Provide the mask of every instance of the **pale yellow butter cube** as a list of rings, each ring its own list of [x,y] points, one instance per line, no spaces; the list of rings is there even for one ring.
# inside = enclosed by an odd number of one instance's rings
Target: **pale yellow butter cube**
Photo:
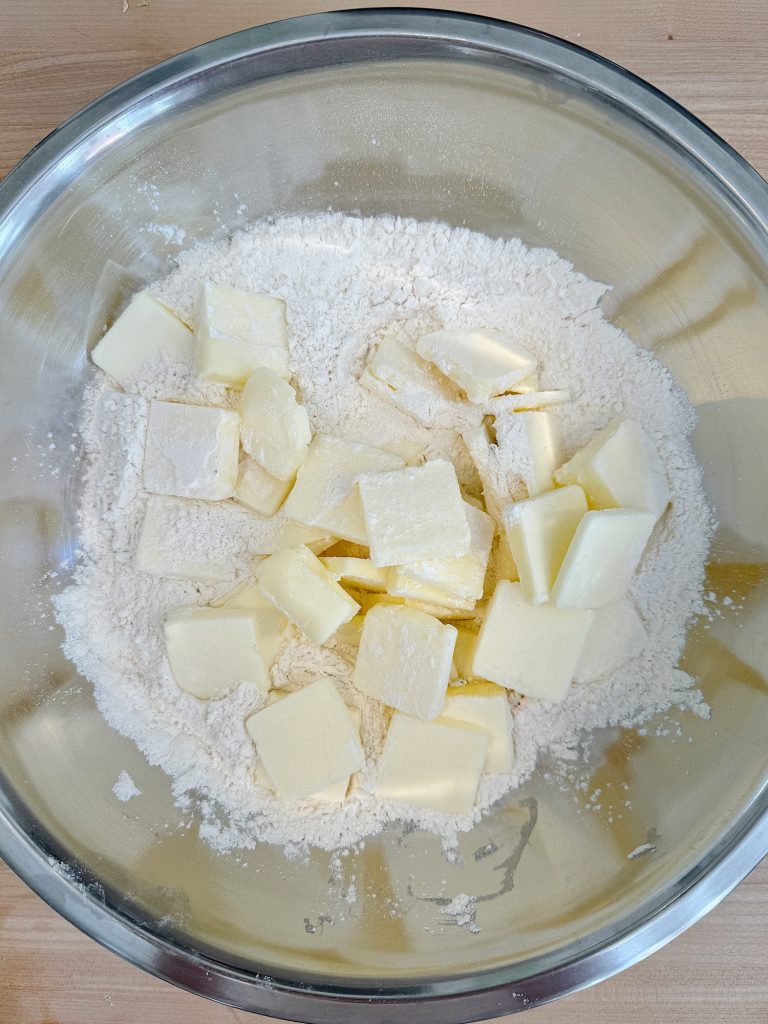
[[[367,591],[382,593],[386,591],[387,577],[387,570],[377,567],[368,559],[348,557],[326,557],[321,559],[322,563],[335,579],[342,580],[350,587]]]
[[[242,443],[245,451],[259,462],[271,475],[283,480],[292,480],[306,457],[311,439],[309,418],[305,408],[298,403],[294,389],[272,371],[263,367],[254,371],[246,383],[242,395],[240,405]]]
[[[469,681],[474,678],[472,666],[472,661],[478,637],[476,630],[460,625],[457,629],[457,635],[453,658],[453,664],[456,674],[456,678]]]
[[[367,535],[356,484],[362,474],[373,472],[384,472],[404,467],[404,460],[397,455],[366,445],[326,435],[317,435],[312,441],[305,461],[299,470],[296,482],[285,506],[286,516],[303,523],[324,528],[336,536],[356,543],[367,544]]]
[[[589,444],[555,472],[555,481],[560,484],[576,483],[583,487],[593,509],[629,508],[646,510],[658,517],[664,512],[670,498],[666,472],[652,440],[639,424],[629,419],[615,419],[592,439]]]
[[[493,519],[481,510],[466,502],[464,508],[470,531],[470,546],[467,554],[456,558],[439,558],[406,563],[396,568],[396,586],[401,588],[407,580],[434,588],[437,593],[436,604],[458,602],[463,608],[472,605],[483,596],[484,583],[495,529]],[[405,594],[402,590],[392,589],[391,593],[401,593],[405,596],[419,596]]]
[[[289,377],[288,338],[284,300],[269,295],[245,291],[228,286],[205,282],[200,291],[195,313],[196,339],[196,373],[202,378],[221,382],[234,387],[242,387],[250,375],[259,367],[266,367],[282,377]]]
[[[400,567],[394,566],[387,571],[387,593],[393,597],[403,599],[417,606],[430,606],[431,613],[438,617],[442,617],[446,614],[455,611],[461,611],[471,612],[475,604],[474,600],[464,600],[456,598],[439,588],[415,579],[401,572]]]
[[[627,589],[649,539],[657,518],[655,513],[633,509],[610,509],[587,512],[580,521],[569,546],[552,590],[552,601],[559,608],[598,608],[620,600],[625,596]]]
[[[456,629],[421,611],[401,605],[380,604],[370,610],[365,618],[353,680],[356,687],[365,694],[415,717],[429,720],[436,717],[442,708],[450,673],[456,634]]]
[[[360,379],[360,384],[389,401],[427,427],[450,425],[455,419],[459,396],[452,384],[415,352],[393,339],[386,339],[379,344]]]
[[[248,683],[264,697],[269,689],[268,667],[260,648],[259,628],[256,615],[247,610],[223,608],[186,608],[170,614],[165,621],[165,636],[167,652],[174,679],[180,688],[201,699],[209,700],[221,698],[243,682]]]
[[[595,619],[589,632],[577,669],[575,678],[580,682],[590,682],[608,675],[642,653],[648,642],[648,637],[642,621],[633,603],[628,597],[620,601],[595,610]]]
[[[500,581],[497,585],[479,634],[472,662],[473,674],[525,695],[555,702],[561,701],[566,695],[578,665],[595,613],[590,610],[564,610],[548,605],[533,606],[526,601],[520,584]]]
[[[246,457],[240,461],[234,492],[235,500],[263,516],[272,516],[278,511],[288,495],[293,485],[293,479],[282,480],[270,474],[254,459]]]
[[[462,556],[468,552],[470,545],[470,530],[454,466],[446,460],[433,460],[420,467],[408,467],[390,472],[362,475],[358,485],[372,561],[378,566],[390,566],[423,559]]]
[[[498,331],[482,329],[447,329],[422,336],[416,346],[418,354],[437,366],[439,370],[463,389],[470,401],[480,403],[492,396],[502,394],[532,375],[536,369],[536,358],[508,335]]]
[[[181,497],[218,501],[232,497],[238,473],[240,420],[236,412],[218,408],[155,400],[151,403],[144,454],[143,481],[147,491]]]
[[[443,718],[427,723],[397,712],[392,718],[380,760],[375,793],[380,800],[391,801],[461,817],[471,814],[482,774],[490,738],[487,732],[474,726]]]
[[[255,580],[250,579],[241,582],[217,600],[211,603],[211,607],[223,607],[235,609],[245,609],[255,614],[259,633],[259,648],[269,668],[272,664],[286,637],[289,623],[287,617],[268,599],[264,596]]]
[[[245,725],[270,780],[280,798],[289,801],[302,800],[341,782],[365,766],[365,757],[358,732],[343,701],[329,679],[321,678],[298,690],[249,717]]]
[[[567,487],[546,492],[529,499],[507,506],[503,514],[509,545],[527,600],[534,604],[541,604],[548,601],[560,568],[577,527],[587,509],[586,496],[580,487],[572,485]]]
[[[359,606],[342,588],[314,554],[305,546],[302,545],[272,554],[256,569],[256,577],[263,594],[268,598],[315,643],[322,644],[342,625],[350,620],[359,610]]]
[[[484,772],[505,773],[511,771],[514,761],[514,748],[512,736],[512,719],[507,690],[493,683],[478,680],[464,685],[448,687],[442,717],[476,726],[485,730],[490,738],[484,765]]]
[[[555,486],[553,474],[562,461],[560,424],[556,414],[543,410],[500,414],[495,419],[496,442],[501,463],[506,467],[508,500],[518,500],[550,490]]]
[[[164,355],[183,362],[192,361],[193,335],[190,329],[163,304],[147,292],[143,291],[135,295],[128,306],[103,336],[91,353],[94,363],[122,385],[139,377],[143,366],[156,361]]]

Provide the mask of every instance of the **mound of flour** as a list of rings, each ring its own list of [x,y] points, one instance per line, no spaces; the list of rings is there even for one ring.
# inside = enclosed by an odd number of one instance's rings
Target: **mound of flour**
[[[510,776],[488,775],[482,781],[475,819],[502,795],[531,775],[540,755],[571,762],[586,731],[605,726],[635,725],[675,705],[707,714],[692,679],[676,667],[689,619],[702,609],[702,585],[711,524],[698,467],[688,441],[695,419],[688,401],[662,365],[603,319],[599,306],[604,287],[581,276],[554,253],[441,225],[389,218],[361,219],[325,215],[260,223],[229,241],[200,247],[179,256],[178,268],[153,291],[188,321],[203,279],[283,296],[288,306],[291,356],[297,390],[316,430],[378,445],[406,438],[422,442],[428,455],[448,455],[465,481],[473,472],[465,448],[451,429],[427,429],[357,384],[371,343],[391,333],[413,343],[422,334],[446,326],[487,327],[511,333],[539,358],[541,388],[569,387],[573,401],[558,408],[568,457],[617,414],[635,418],[654,439],[669,476],[672,504],[657,526],[631,590],[651,640],[645,653],[608,678],[574,687],[559,706],[527,698],[513,704],[516,765]],[[375,761],[387,728],[381,707],[355,691],[350,678],[355,653],[333,639],[321,648],[295,634],[283,647],[272,669],[273,683],[291,690],[322,674],[332,677],[345,699],[361,708],[368,761],[344,807],[308,803],[286,806],[254,783],[254,752],[243,723],[256,704],[247,685],[216,702],[200,702],[175,686],[164,653],[162,626],[167,611],[180,605],[206,604],[226,588],[156,578],[134,570],[133,555],[146,500],[140,477],[149,397],[160,397],[231,406],[237,398],[223,387],[192,381],[188,367],[164,362],[150,368],[123,394],[99,378],[89,390],[82,428],[87,458],[80,517],[80,556],[73,583],[56,598],[57,613],[66,633],[65,651],[92,686],[102,715],[171,777],[178,802],[200,814],[200,834],[216,848],[226,849],[265,840],[295,849],[309,843],[328,849],[347,846],[387,826],[398,813],[374,798]],[[412,822],[449,837],[473,822],[417,811]]]

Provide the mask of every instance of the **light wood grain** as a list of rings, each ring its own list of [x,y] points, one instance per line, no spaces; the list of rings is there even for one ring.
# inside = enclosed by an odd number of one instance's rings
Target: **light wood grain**
[[[309,0],[129,0],[124,14],[122,0],[0,0],[0,176],[4,175],[37,141],[87,102],[125,78],[166,57],[214,37],[280,17],[344,7],[378,6],[368,0],[322,3]],[[763,175],[768,171],[768,10],[763,0],[645,0],[642,4],[621,0],[444,0],[442,6],[516,21],[559,35],[619,62],[675,97],[734,145]],[[600,986],[529,1013],[530,1024],[657,1024],[750,1024],[768,1021],[768,865],[767,861],[714,912],[655,956]],[[0,1024],[218,1024],[267,1020],[211,1004],[154,980],[96,945],[52,912],[6,868],[0,865]]]

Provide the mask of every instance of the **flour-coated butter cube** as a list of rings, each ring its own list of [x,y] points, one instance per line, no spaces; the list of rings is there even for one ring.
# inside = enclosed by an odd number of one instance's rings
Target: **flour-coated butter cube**
[[[457,602],[462,606],[472,605],[483,596],[484,583],[495,529],[492,517],[465,501],[464,508],[470,532],[470,546],[466,555],[453,558],[439,558],[410,562],[396,567],[397,586],[402,587],[404,581],[409,580],[434,588],[436,603]],[[393,589],[392,593],[400,592]]]
[[[436,365],[442,373],[463,389],[470,401],[480,403],[492,396],[502,394],[536,371],[536,358],[508,335],[498,331],[482,329],[446,329],[422,336],[416,344],[418,355]]]
[[[257,753],[278,796],[285,801],[303,800],[345,780],[365,766],[365,757],[357,728],[350,717],[349,710],[328,678],[320,678],[249,717],[246,722],[246,729],[254,742]]]
[[[427,610],[426,606],[429,606],[430,613],[440,618],[455,611],[469,613],[474,609],[475,601],[459,599],[443,590],[402,573],[400,567],[394,566],[387,571],[387,594]]]
[[[326,435],[317,435],[311,443],[306,459],[299,470],[295,484],[285,505],[286,516],[306,524],[325,528],[336,536],[355,543],[367,544],[367,535],[356,484],[361,475],[372,472],[384,472],[404,467],[404,461],[392,452]]]
[[[192,332],[172,311],[145,290],[135,295],[127,307],[103,336],[93,350],[91,356],[95,364],[120,383],[124,384],[140,376],[142,367],[156,361],[163,355],[185,362],[191,361],[194,340]]]
[[[443,718],[428,723],[396,712],[392,718],[380,759],[376,784],[376,796],[383,801],[391,801],[461,817],[471,814],[482,774],[490,738],[488,732],[475,726]]]
[[[547,603],[558,573],[577,527],[587,509],[586,497],[582,489],[574,484],[566,487],[552,490],[506,507],[503,514],[509,545],[527,601],[536,604]]]
[[[562,454],[560,424],[556,414],[545,410],[499,414],[494,421],[497,447],[501,464],[506,468],[508,500],[518,500],[550,490],[555,486],[553,476],[555,469],[562,463]]]
[[[387,570],[377,567],[368,559],[348,557],[323,557],[322,563],[335,579],[342,581],[349,587],[366,591],[382,593],[386,591],[387,579]]]
[[[372,561],[379,566],[397,565],[412,561],[433,558],[458,557],[467,553],[470,545],[470,530],[454,466],[446,460],[435,460],[418,467],[409,467],[389,472],[363,475],[359,480],[358,485]]]
[[[263,367],[254,371],[247,381],[242,393],[240,405],[242,443],[246,452],[254,458],[272,475],[282,480],[292,480],[306,457],[311,439],[311,430],[307,410],[298,403],[295,390],[271,370]]]
[[[149,492],[215,501],[227,499],[233,495],[238,472],[240,419],[237,413],[226,409],[155,400],[151,404],[145,446],[143,469],[143,484]]]
[[[476,726],[486,731],[490,738],[483,769],[485,772],[506,773],[512,770],[514,759],[514,748],[512,736],[512,718],[507,691],[502,687],[490,682],[479,680],[463,685],[449,687],[441,717]]]
[[[608,675],[642,653],[648,642],[647,632],[633,602],[628,597],[620,601],[597,609],[575,675],[576,681],[588,683]]]
[[[238,472],[234,492],[235,500],[262,515],[269,516],[276,514],[293,486],[293,479],[281,480],[269,473],[254,458],[246,457],[239,462]]]
[[[474,675],[525,695],[555,702],[564,698],[573,679],[594,617],[594,612],[586,609],[564,610],[548,605],[533,606],[527,602],[521,585],[501,580],[497,585],[481,627],[474,653],[472,667]]]
[[[359,606],[343,589],[315,555],[306,546],[301,545],[273,554],[258,566],[255,574],[262,593],[268,598],[315,643],[322,644],[342,625],[350,620],[359,610]]]
[[[655,525],[656,517],[654,513],[633,509],[609,509],[587,512],[580,521],[569,546],[552,590],[552,601],[558,608],[597,608],[621,600],[625,594]]]
[[[370,610],[365,619],[353,679],[355,685],[361,692],[403,712],[425,720],[435,718],[442,708],[449,678],[457,629],[421,611],[401,605],[380,604]]]
[[[242,581],[215,601],[210,606],[249,610],[256,617],[259,636],[259,648],[269,669],[287,635],[289,622],[287,618],[270,600],[265,597],[254,579],[248,579]]]
[[[630,419],[618,419],[614,420],[594,437],[588,444],[555,472],[555,481],[560,484],[576,483],[583,487],[593,509],[629,508],[646,510],[658,517],[664,512],[670,497],[666,472],[652,440],[638,423]]]
[[[174,679],[180,688],[201,699],[209,700],[221,698],[243,682],[251,684],[263,698],[269,689],[268,665],[260,647],[259,625],[256,615],[247,610],[224,608],[185,608],[170,614],[165,620],[165,636],[167,653]]]
[[[199,292],[195,315],[196,340],[195,367],[198,376],[236,387],[242,387],[250,375],[259,367],[266,367],[282,377],[289,377],[288,335],[284,300],[269,295],[245,291],[228,286],[215,284],[209,281],[203,284]]]

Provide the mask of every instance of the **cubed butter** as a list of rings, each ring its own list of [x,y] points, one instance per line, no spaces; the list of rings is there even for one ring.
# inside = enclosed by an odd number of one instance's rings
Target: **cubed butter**
[[[399,567],[393,566],[387,572],[387,593],[393,597],[402,599],[419,606],[430,605],[431,613],[438,617],[443,617],[445,612],[462,611],[471,612],[475,604],[473,600],[463,600],[448,594],[443,590],[431,585],[422,582],[402,573]]]
[[[268,665],[261,650],[257,616],[248,610],[224,608],[186,608],[170,614],[165,621],[166,648],[174,679],[180,688],[198,698],[208,700],[221,698],[242,683],[249,683],[264,697],[269,689]]]
[[[242,442],[246,452],[254,458],[272,475],[282,480],[292,480],[306,457],[311,439],[309,418],[305,408],[298,403],[294,389],[271,370],[262,367],[254,371],[246,383],[242,394],[240,406]]]
[[[263,594],[268,598],[315,643],[322,644],[342,625],[350,620],[359,610],[359,606],[343,589],[315,555],[306,546],[301,545],[272,554],[256,569],[256,577]]]
[[[547,603],[558,573],[577,527],[587,509],[586,497],[582,489],[574,484],[566,487],[549,491],[526,500],[507,506],[503,514],[509,545],[526,598],[531,604]]]
[[[450,426],[455,424],[459,395],[452,383],[415,352],[393,339],[386,339],[378,345],[360,379],[360,383],[370,390],[393,404],[427,427]]]
[[[391,801],[462,817],[471,814],[479,785],[490,740],[488,732],[468,724],[442,718],[432,722],[425,722],[397,713],[392,718],[380,759],[375,793],[380,800]]]
[[[442,708],[448,683],[457,631],[453,626],[445,625],[431,615],[402,605],[379,604],[366,614],[353,678],[354,684],[363,693],[416,718],[428,720],[436,717]]]
[[[532,697],[557,702],[565,697],[578,665],[595,613],[589,609],[564,610],[548,605],[534,606],[526,602],[521,584],[500,581],[497,585],[481,627],[472,662],[473,675]]]
[[[404,467],[404,460],[397,455],[363,444],[347,441],[326,435],[318,435],[312,441],[305,461],[299,470],[296,482],[285,506],[286,516],[306,524],[325,528],[336,536],[355,543],[367,544],[367,535],[356,483],[363,473],[384,472]]]
[[[293,479],[282,480],[270,474],[254,458],[246,457],[240,460],[234,492],[235,499],[240,503],[260,514],[266,516],[273,516],[282,505],[289,493],[293,484]]]
[[[528,497],[528,491],[522,478],[518,473],[508,471],[498,447],[494,442],[486,425],[481,425],[461,431],[461,436],[476,469],[482,486],[486,510],[501,524],[502,510],[510,501],[518,501]],[[512,461],[513,466],[521,454],[519,449]],[[527,447],[521,451],[529,464],[526,453]]]
[[[629,508],[646,510],[658,518],[666,508],[670,498],[666,472],[652,440],[639,424],[629,419],[615,419],[592,439],[590,443],[554,473],[557,484],[577,483],[584,488],[593,509]]]
[[[559,608],[597,608],[621,600],[625,594],[656,522],[656,514],[634,509],[610,509],[587,512],[580,521],[569,546],[552,590],[552,602]]]
[[[453,658],[453,664],[455,671],[455,678],[469,681],[473,679],[472,661],[478,636],[477,632],[467,627],[458,626]]]
[[[648,637],[642,621],[632,601],[628,597],[596,610],[593,624],[589,631],[584,649],[578,665],[575,677],[577,681],[588,683],[608,675],[642,653],[648,643]]]
[[[507,691],[494,683],[479,680],[463,685],[449,687],[442,713],[443,718],[473,725],[486,731],[490,738],[483,769],[485,772],[506,773],[512,770],[514,759],[514,749],[512,735],[512,718]]]
[[[183,362],[192,361],[193,335],[190,329],[163,304],[147,292],[143,291],[134,296],[128,306],[103,336],[91,353],[94,363],[121,384],[139,378],[143,366],[156,361],[164,355]]]
[[[420,467],[409,467],[389,472],[362,475],[358,485],[372,561],[379,566],[387,566],[431,558],[459,557],[467,553],[470,546],[470,530],[454,467],[447,460],[433,460]]]
[[[271,601],[264,596],[255,580],[249,579],[243,581],[211,604],[212,607],[221,607],[247,610],[255,615],[259,634],[259,648],[269,669],[272,664],[278,651],[286,637],[288,628],[288,619]]]
[[[322,563],[335,579],[343,582],[350,588],[382,593],[386,591],[387,577],[387,570],[375,566],[369,559],[346,557],[323,557]]]
[[[509,494],[513,500],[519,500],[517,495],[521,488],[526,492],[523,496],[532,496],[551,489],[555,486],[553,476],[562,459],[560,423],[555,413],[541,410],[499,414],[495,420],[496,443],[498,447],[502,464],[507,468]]]
[[[155,400],[151,403],[144,454],[143,476],[144,486],[149,492],[215,501],[227,499],[233,495],[238,473],[240,418],[236,412],[218,408]]]
[[[245,291],[228,286],[207,282],[200,288],[195,315],[196,339],[195,368],[199,377],[241,388],[258,367],[266,367],[282,377],[289,377],[288,339],[284,301],[270,295]]]
[[[345,780],[365,766],[365,757],[358,732],[343,701],[329,679],[320,678],[249,717],[246,722],[246,729],[254,742],[257,753],[278,796],[285,801],[303,800]]]
[[[470,401],[481,403],[492,396],[502,394],[536,371],[536,358],[508,335],[498,331],[481,329],[470,330],[458,329],[447,329],[421,336],[416,347],[419,355],[436,365],[442,373],[463,389]]]

